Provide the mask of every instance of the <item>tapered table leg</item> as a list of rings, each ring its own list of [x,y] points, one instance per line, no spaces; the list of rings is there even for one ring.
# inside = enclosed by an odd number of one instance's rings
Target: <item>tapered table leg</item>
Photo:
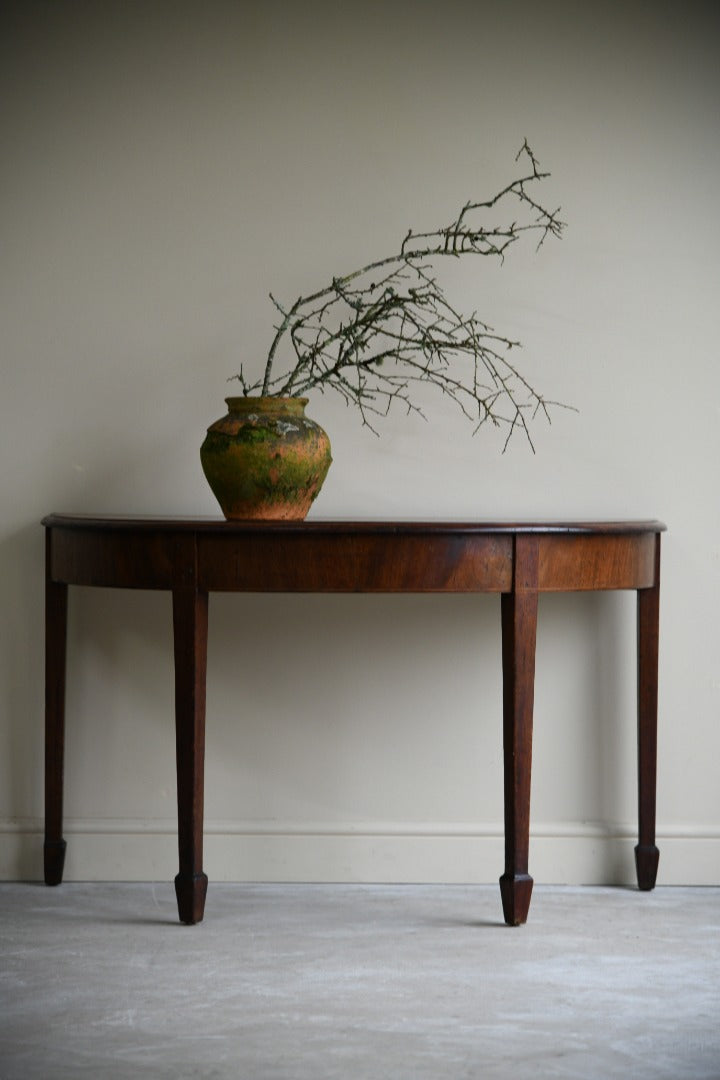
[[[656,808],[657,737],[659,613],[660,563],[660,537],[658,533],[656,540],[655,584],[652,588],[638,590],[638,786],[639,842],[635,849],[636,868],[638,885],[641,890],[651,890],[655,886],[660,852],[655,843]]]
[[[531,773],[536,631],[538,604],[537,581],[538,549],[537,538],[520,535],[516,537],[513,592],[501,596],[503,687],[503,730],[505,829],[505,871],[499,881],[505,922],[509,925],[520,925],[526,921],[532,892],[533,880],[528,871]]]
[[[203,845],[204,761],[206,669],[208,613],[208,595],[193,588],[177,588],[173,593],[177,786],[178,814],[179,872],[174,880],[180,921],[189,924],[200,922],[203,917],[208,880],[202,869]]]
[[[45,826],[44,849],[44,878],[47,885],[58,885],[62,882],[66,847],[63,837],[63,794],[67,614],[68,585],[52,581],[51,575],[51,555],[52,533],[49,529],[46,536],[45,623]]]

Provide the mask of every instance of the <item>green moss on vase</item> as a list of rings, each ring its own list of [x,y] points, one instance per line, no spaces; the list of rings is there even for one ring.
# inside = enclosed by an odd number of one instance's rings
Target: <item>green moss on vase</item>
[[[323,483],[332,460],[329,438],[322,428],[304,414],[307,398],[231,397],[226,399],[228,414],[210,426],[200,452],[203,470],[227,520],[271,519],[299,520],[306,516]]]

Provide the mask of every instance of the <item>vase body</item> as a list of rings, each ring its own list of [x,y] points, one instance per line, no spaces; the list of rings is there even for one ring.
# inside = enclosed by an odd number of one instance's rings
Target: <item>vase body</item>
[[[202,468],[227,520],[300,520],[305,518],[326,477],[332,459],[329,438],[320,426],[304,415],[308,398],[251,397],[226,397],[228,413],[210,426],[200,452]]]

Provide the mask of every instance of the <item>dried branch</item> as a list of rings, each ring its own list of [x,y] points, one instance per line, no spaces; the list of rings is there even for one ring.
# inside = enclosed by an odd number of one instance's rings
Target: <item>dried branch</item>
[[[506,428],[505,449],[514,433],[520,430],[534,451],[527,423],[540,413],[549,421],[551,408],[562,403],[546,400],[520,373],[507,356],[519,343],[496,333],[475,315],[462,315],[448,301],[432,270],[435,258],[475,255],[504,258],[509,248],[527,233],[536,233],[538,250],[549,236],[560,238],[564,227],[557,210],[549,211],[529,192],[546,177],[526,140],[515,159],[527,160],[530,168],[486,201],[467,201],[450,225],[428,232],[408,231],[398,251],[348,274],[284,307],[271,295],[279,316],[262,379],[249,383],[241,370],[237,377],[245,394],[298,396],[330,387],[359,409],[363,423],[374,430],[372,417],[385,415],[398,402],[409,412],[423,412],[412,396],[417,383],[427,383],[449,397],[478,429],[488,423]],[[295,362],[277,375],[275,365],[279,345],[288,337]],[[519,206],[519,216],[509,221],[485,221],[489,213],[508,203]]]

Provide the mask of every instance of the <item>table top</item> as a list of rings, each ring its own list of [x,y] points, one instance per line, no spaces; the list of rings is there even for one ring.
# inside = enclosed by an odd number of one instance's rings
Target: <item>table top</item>
[[[367,534],[493,534],[504,533],[517,534],[532,533],[598,535],[658,533],[667,530],[664,523],[655,519],[639,520],[586,521],[548,519],[544,521],[426,520],[307,519],[303,521],[228,521],[223,518],[198,517],[186,518],[163,516],[134,516],[52,513],[42,519],[42,525],[48,528],[119,531],[173,531],[243,533],[251,532],[354,535]]]

